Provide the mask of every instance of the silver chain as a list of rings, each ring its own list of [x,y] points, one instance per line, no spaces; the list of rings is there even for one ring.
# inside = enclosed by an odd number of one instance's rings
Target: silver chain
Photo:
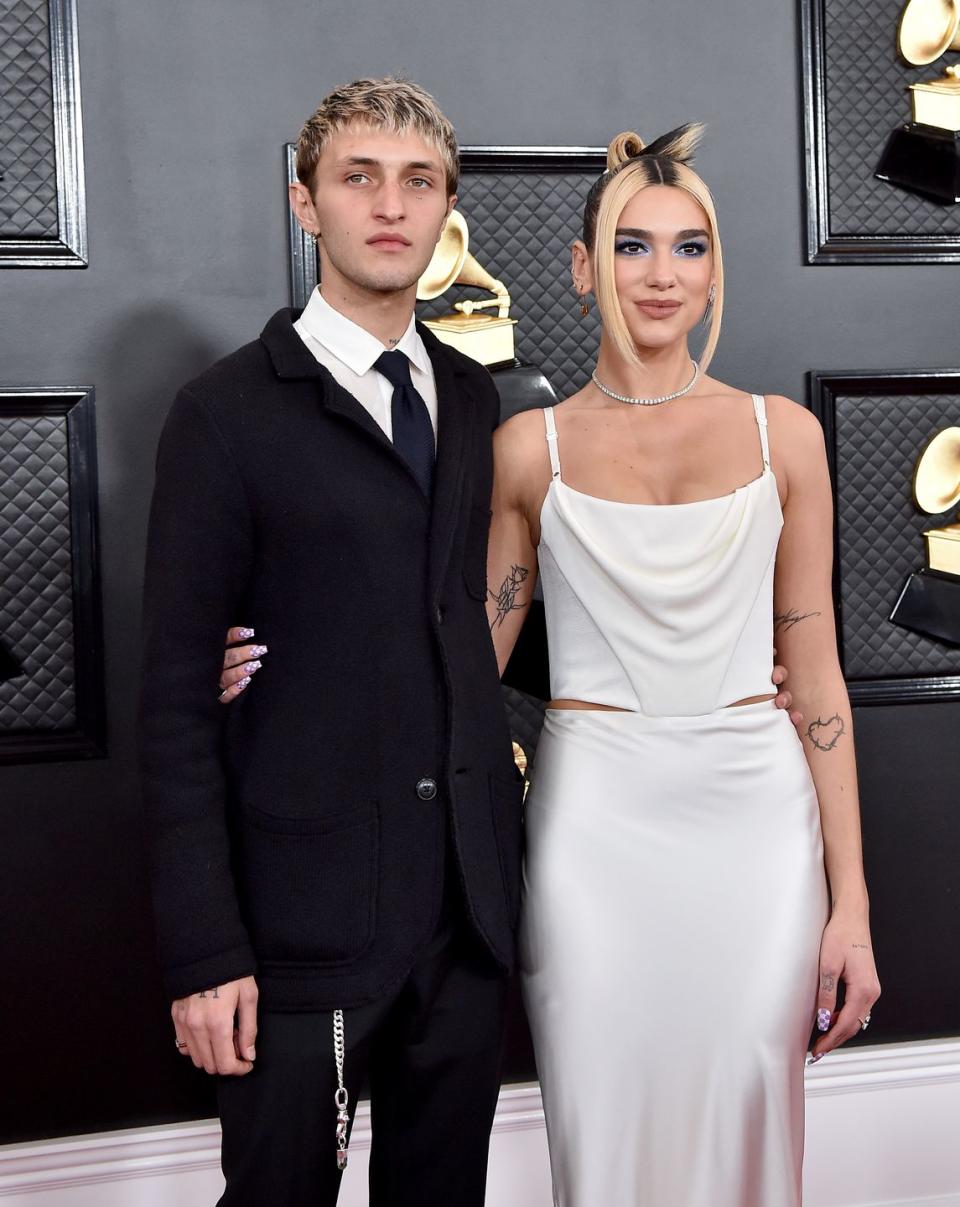
[[[691,358],[691,363],[694,369],[693,377],[685,386],[674,392],[657,397],[646,398],[627,396],[617,393],[603,384],[599,379],[595,369],[591,375],[592,381],[602,393],[620,402],[632,405],[641,405],[648,406],[659,405],[683,396],[693,389],[699,378],[700,372],[699,364]]]
[[[335,1095],[335,1104],[337,1108],[336,1140],[337,1146],[337,1166],[340,1171],[346,1168],[348,1159],[347,1144],[347,1134],[349,1123],[348,1102],[348,1093],[345,1086],[343,1074],[344,1070],[345,1044],[344,1022],[342,1009],[333,1010],[334,1051],[338,1085]]]

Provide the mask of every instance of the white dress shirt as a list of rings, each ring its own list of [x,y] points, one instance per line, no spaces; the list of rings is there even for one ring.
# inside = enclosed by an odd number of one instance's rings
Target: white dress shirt
[[[426,403],[435,435],[437,430],[437,392],[432,362],[416,329],[413,315],[398,343],[388,348],[377,338],[330,306],[316,287],[300,317],[294,324],[295,330],[318,362],[328,369],[336,381],[365,407],[392,442],[392,403],[393,385],[372,366],[384,351],[402,351],[409,360],[412,383]]]

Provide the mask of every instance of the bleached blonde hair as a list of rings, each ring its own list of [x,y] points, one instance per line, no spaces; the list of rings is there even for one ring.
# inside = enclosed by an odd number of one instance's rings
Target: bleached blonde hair
[[[299,181],[313,193],[313,178],[322,150],[332,136],[354,122],[400,134],[415,132],[439,151],[444,168],[448,197],[456,192],[459,175],[459,151],[453,126],[443,114],[434,98],[421,87],[409,81],[393,77],[361,79],[337,88],[325,97],[318,108],[306,121],[298,137],[296,157],[296,170]]]
[[[655,185],[666,185],[683,189],[697,201],[707,216],[711,241],[715,290],[705,345],[699,359],[701,371],[706,373],[719,339],[724,302],[724,279],[721,247],[714,203],[708,187],[689,165],[704,128],[701,123],[690,123],[673,130],[647,146],[638,134],[630,132],[619,133],[608,146],[607,170],[592,186],[585,205],[583,224],[583,241],[593,260],[596,298],[606,330],[620,354],[628,361],[642,367],[642,362],[628,328],[617,294],[615,275],[615,239],[618,222],[627,203],[643,189]]]

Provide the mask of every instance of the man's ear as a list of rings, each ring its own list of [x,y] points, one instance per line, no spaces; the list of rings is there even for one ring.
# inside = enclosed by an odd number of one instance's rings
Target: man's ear
[[[438,243],[442,234],[445,222],[455,207],[458,198],[456,194],[449,195],[446,211],[444,217],[443,223],[441,223],[437,236],[437,241]]]
[[[299,224],[308,235],[313,236],[320,234],[318,218],[309,189],[297,180],[288,186],[288,193],[290,206]]]

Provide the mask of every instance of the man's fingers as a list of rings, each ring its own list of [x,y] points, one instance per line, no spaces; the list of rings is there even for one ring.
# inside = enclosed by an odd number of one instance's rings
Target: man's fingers
[[[212,1035],[212,1048],[215,1061],[215,1071],[222,1075],[242,1075],[252,1070],[252,1064],[247,1061],[238,1060],[234,1047],[232,1022],[227,1021],[225,1025],[219,1021]]]
[[[238,1005],[238,1032],[239,1052],[242,1058],[248,1061],[253,1061],[256,1056],[255,1043],[257,1035],[257,1004],[258,996],[256,988],[252,985],[251,989],[241,989]]]

